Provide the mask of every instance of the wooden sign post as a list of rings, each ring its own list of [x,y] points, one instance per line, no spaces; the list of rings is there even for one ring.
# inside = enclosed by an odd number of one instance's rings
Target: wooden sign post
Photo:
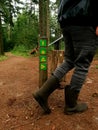
[[[48,75],[48,66],[47,62],[48,58],[47,56],[48,50],[49,34],[49,0],[39,0],[39,54],[40,52],[39,59],[39,86],[40,88],[47,79]]]
[[[48,52],[47,47],[47,41],[48,43],[47,38],[41,38],[39,42],[39,54],[40,52],[39,59],[39,78],[40,88],[41,86],[47,79],[47,74],[48,66],[47,59],[48,61],[47,52]]]

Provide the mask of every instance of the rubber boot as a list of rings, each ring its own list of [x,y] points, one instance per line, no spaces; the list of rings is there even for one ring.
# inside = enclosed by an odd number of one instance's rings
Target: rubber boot
[[[86,111],[88,108],[86,103],[77,103],[77,99],[78,99],[79,92],[73,91],[75,90],[70,90],[70,85],[67,85],[64,90],[65,90],[65,104],[64,113],[68,115],[70,115],[76,113],[80,113]]]
[[[52,75],[43,85],[38,91],[33,94],[33,96],[35,99],[39,104],[42,108],[46,114],[49,114],[51,111],[48,105],[48,98],[51,93],[56,89],[57,89],[59,85],[59,81],[56,77]]]

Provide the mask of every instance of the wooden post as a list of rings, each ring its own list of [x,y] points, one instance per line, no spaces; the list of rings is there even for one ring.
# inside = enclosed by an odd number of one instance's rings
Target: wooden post
[[[64,51],[62,50],[53,50],[51,54],[50,61],[50,74],[64,61]],[[66,80],[65,79],[65,75],[63,79],[62,77],[62,81],[65,82]]]
[[[48,58],[47,55],[48,51],[47,53],[48,48],[47,50],[49,39],[49,15],[48,17],[49,11],[49,0],[39,0],[39,29],[40,33],[39,42],[39,49],[40,53],[39,60],[39,86],[40,88],[47,79],[48,75],[48,66],[47,62]]]

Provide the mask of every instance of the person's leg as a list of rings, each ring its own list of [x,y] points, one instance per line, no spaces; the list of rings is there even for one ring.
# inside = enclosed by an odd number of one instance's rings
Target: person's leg
[[[74,27],[76,31],[75,30],[76,34],[75,32],[76,38],[74,35],[75,39],[76,41],[77,39],[77,43],[74,42],[74,48],[75,58],[74,63],[75,69],[73,74],[72,77],[70,84],[71,85],[71,89],[76,89],[74,90],[80,91],[83,84],[86,78],[86,76],[88,72],[89,67],[92,61],[96,51],[96,39],[95,30],[91,27]],[[74,34],[74,31],[73,32]]]
[[[77,99],[84,82],[86,78],[88,71],[90,65],[92,61],[95,54],[96,49],[95,40],[93,40],[91,39],[91,41],[89,40],[86,44],[85,40],[83,43],[83,41],[76,46],[75,47],[75,56],[76,58],[74,62],[75,67],[71,80],[70,85],[68,85],[65,89],[65,113],[67,114],[71,114],[79,112],[82,112],[86,110],[87,109],[87,105],[85,103],[79,104],[77,104]],[[89,30],[87,27],[88,31],[87,36],[89,33],[91,34],[90,35],[94,38],[92,32],[91,33],[89,32]]]
[[[77,104],[78,95],[79,95],[81,88],[86,78],[86,76],[88,72],[89,67],[93,58],[94,54],[91,54],[89,50],[89,53],[87,50],[83,50],[78,57],[75,62],[75,69],[71,79],[70,85],[68,85],[65,89],[65,101],[66,99],[65,103],[66,101],[65,112],[67,114],[71,114],[79,112],[83,112],[83,111],[87,110],[87,105],[85,103]]]
[[[63,63],[58,67],[57,67],[53,73],[60,81],[62,79],[65,74],[66,76],[66,73],[70,71],[70,70],[74,68],[74,58],[75,60],[74,55],[74,49],[72,39],[70,34],[66,29],[67,28],[62,29],[63,37],[64,37],[65,49],[64,58],[65,58]]]
[[[91,47],[93,48],[89,48],[89,46],[87,51],[84,47],[77,58],[75,62],[75,69],[71,79],[70,86],[71,84],[71,89],[74,89],[80,92],[82,86],[85,81],[86,77],[88,73],[89,68],[95,54],[95,48]]]
[[[49,114],[51,111],[48,105],[48,98],[51,93],[56,89],[58,88],[59,84],[59,80],[53,75],[41,86],[43,87],[39,88],[39,90],[34,93],[33,92],[33,96],[35,99],[39,104],[42,108],[46,114]]]

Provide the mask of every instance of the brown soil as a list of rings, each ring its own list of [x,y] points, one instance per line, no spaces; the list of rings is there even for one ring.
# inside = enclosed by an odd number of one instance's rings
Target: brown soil
[[[10,55],[8,59],[4,61],[0,62],[0,130],[98,130],[98,58],[93,60],[93,61],[88,74],[87,79],[80,94],[79,99],[79,100],[84,101],[88,104],[89,109],[85,112],[80,114],[68,115],[64,115],[64,94],[63,90],[57,90],[53,92],[49,98],[49,104],[52,111],[52,113],[48,115],[43,114],[43,110],[41,108],[32,97],[32,93],[38,89],[39,79],[38,60],[39,62],[38,57],[22,58],[24,57]],[[69,83],[72,72],[69,72],[66,77],[66,81]]]

